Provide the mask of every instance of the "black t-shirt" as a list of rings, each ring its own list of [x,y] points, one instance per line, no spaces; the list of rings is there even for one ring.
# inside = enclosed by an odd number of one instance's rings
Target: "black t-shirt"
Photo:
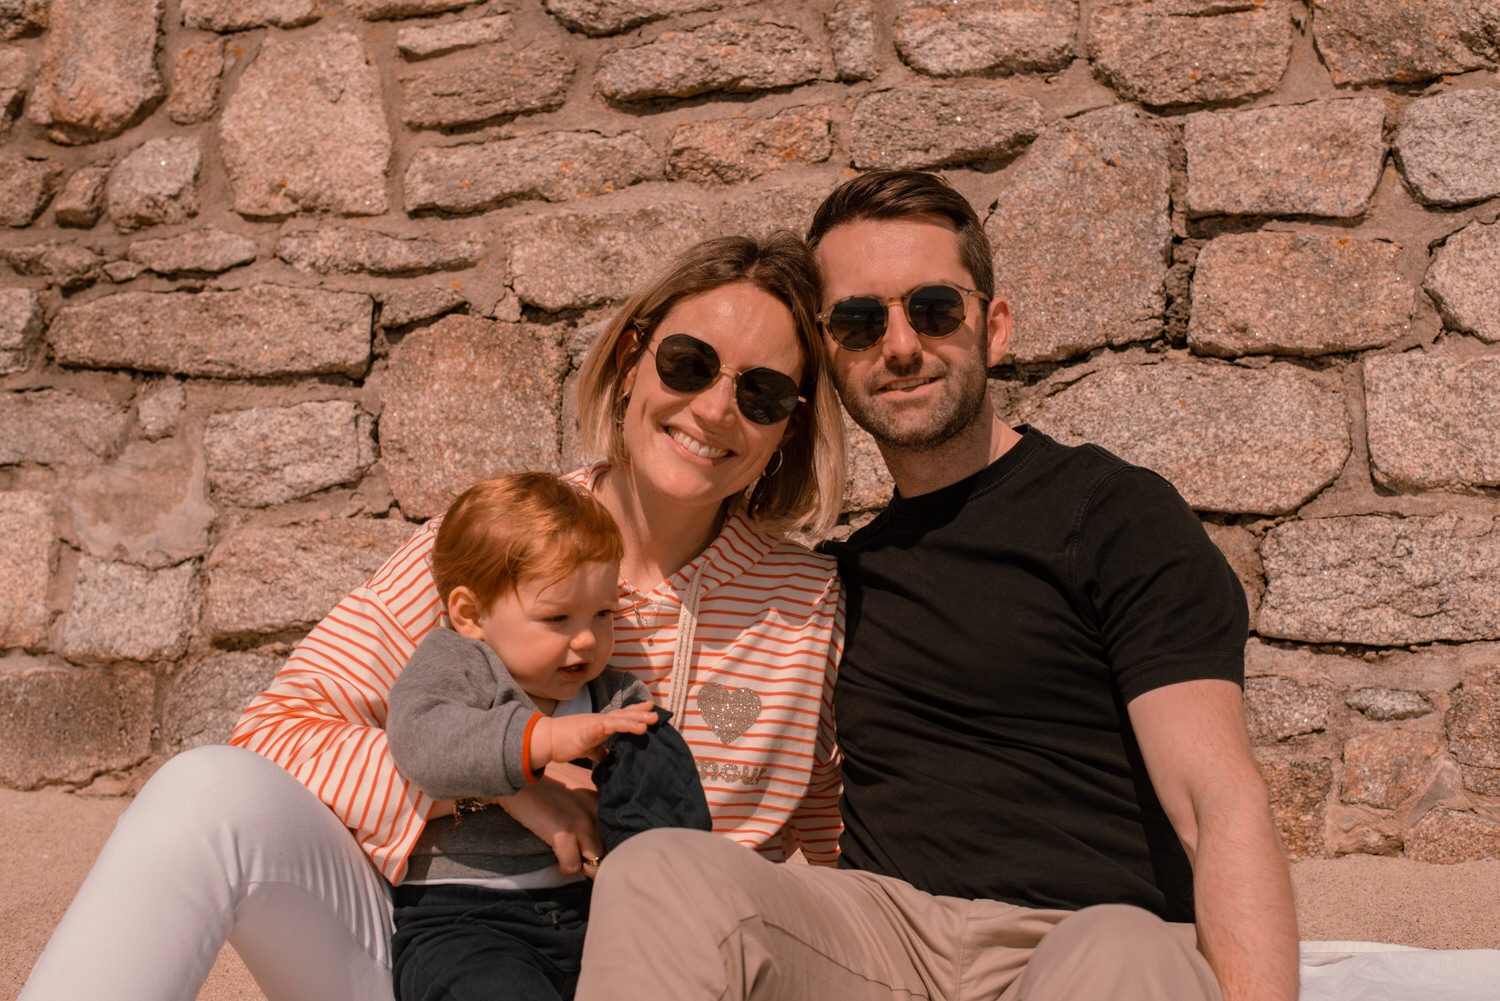
[[[1206,677],[1242,683],[1248,611],[1240,583],[1186,504],[1166,480],[1093,446],[1068,447],[1024,426],[1021,441],[995,463],[968,479],[921,497],[901,497],[845,543],[828,545],[840,564],[847,599],[847,636],[834,700],[845,781],[842,865],[897,877],[931,893],[1073,910],[1099,903],[1134,903],[1173,921],[1193,920],[1191,873],[1184,853],[1151,788],[1125,708],[1130,699],[1164,685]]]

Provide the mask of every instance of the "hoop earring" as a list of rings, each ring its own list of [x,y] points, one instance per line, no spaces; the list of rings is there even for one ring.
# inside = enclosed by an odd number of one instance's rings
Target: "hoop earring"
[[[614,423],[618,426],[623,427],[625,418],[625,413],[630,400],[630,394],[627,393],[622,395],[617,406],[614,418]]]
[[[782,467],[784,460],[782,448],[778,448],[774,454],[772,461],[774,464],[769,463],[762,473],[760,478],[764,479],[774,476]]]

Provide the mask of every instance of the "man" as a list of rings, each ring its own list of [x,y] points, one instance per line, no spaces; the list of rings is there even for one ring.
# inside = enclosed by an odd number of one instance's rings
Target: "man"
[[[1297,937],[1289,876],[1244,726],[1241,689],[1247,612],[1239,584],[1184,502],[1166,482],[1095,447],[1065,448],[1034,429],[1007,427],[988,403],[986,372],[1004,354],[1012,328],[1008,305],[994,295],[990,252],[978,219],[966,201],[934,175],[879,171],[846,182],[819,207],[809,234],[824,282],[822,324],[841,398],[853,418],[875,437],[897,488],[889,508],[835,551],[846,583],[847,638],[834,706],[845,758],[841,868],[774,866],[730,843],[694,832],[657,831],[624,844],[599,875],[579,997],[843,999],[1117,999],[1294,1001],[1297,993]]]

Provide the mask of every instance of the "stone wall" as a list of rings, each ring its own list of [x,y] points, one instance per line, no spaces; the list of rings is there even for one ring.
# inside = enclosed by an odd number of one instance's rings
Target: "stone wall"
[[[611,306],[677,248],[711,233],[802,226],[819,198],[856,169],[884,165],[939,168],[981,208],[1018,326],[1013,356],[992,385],[1005,411],[1068,440],[1093,439],[1177,482],[1245,581],[1254,608],[1248,689],[1251,727],[1289,846],[1301,858],[1365,851],[1447,862],[1500,854],[1500,7],[1463,0],[811,0],[0,0],[0,647],[0,784],[127,790],[166,755],[225,735],[232,717],[313,621],[465,483],[503,469],[576,463],[569,376]],[[856,521],[888,492],[877,454],[857,438],[847,508]]]

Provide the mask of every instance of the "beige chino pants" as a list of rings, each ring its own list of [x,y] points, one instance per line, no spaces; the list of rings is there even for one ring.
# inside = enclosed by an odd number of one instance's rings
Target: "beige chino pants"
[[[1113,904],[1072,912],[929,895],[899,880],[856,871],[773,863],[721,837],[692,831],[662,830],[635,836],[608,857],[596,882],[578,1001],[752,999],[771,1001],[880,1001],[919,999],[954,1001],[1220,1001],[1220,990],[1206,961],[1193,945],[1192,926],[1169,924],[1139,908]]]

